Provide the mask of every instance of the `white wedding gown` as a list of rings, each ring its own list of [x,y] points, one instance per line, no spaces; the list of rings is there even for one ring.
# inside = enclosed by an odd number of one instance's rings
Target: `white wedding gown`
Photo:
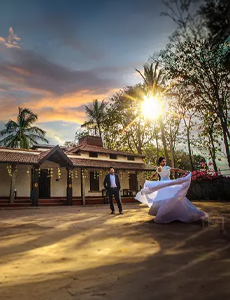
[[[150,181],[146,180],[143,189],[136,195],[135,199],[141,202],[146,204],[150,207],[149,212],[150,215],[156,216],[154,220],[157,223],[168,223],[177,220],[184,222],[192,222],[197,221],[201,219],[207,219],[208,215],[204,212],[196,208],[186,197],[187,192],[191,182],[191,173],[184,177],[174,180],[170,180],[170,167],[166,166],[162,167],[162,171],[157,173],[160,175],[161,179],[160,181]]]

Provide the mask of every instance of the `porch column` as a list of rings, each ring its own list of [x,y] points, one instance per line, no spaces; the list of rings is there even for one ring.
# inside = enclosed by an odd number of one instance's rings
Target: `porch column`
[[[81,196],[82,204],[85,205],[86,205],[85,196],[85,179],[84,168],[81,168]]]
[[[73,192],[72,185],[72,174],[70,169],[68,167],[67,170],[67,205],[70,206],[73,204],[73,200],[72,197],[73,199],[72,193],[73,195],[72,190]]]
[[[38,206],[39,204],[39,183],[38,185],[39,179],[39,166],[34,166],[33,169],[33,186],[32,205],[34,206]]]
[[[10,203],[14,203],[14,194],[16,179],[16,166],[17,166],[16,164],[12,164],[11,169],[11,173],[12,177],[11,175],[10,191]]]
[[[137,170],[135,171],[136,177],[136,192],[138,192],[139,188],[138,175],[138,171]]]

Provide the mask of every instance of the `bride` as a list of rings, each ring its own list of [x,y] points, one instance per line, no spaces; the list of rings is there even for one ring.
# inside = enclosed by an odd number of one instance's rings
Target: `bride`
[[[207,219],[208,215],[204,212],[196,208],[186,197],[187,192],[191,182],[191,173],[184,177],[174,180],[170,180],[170,171],[175,171],[179,173],[187,173],[186,171],[178,169],[171,168],[166,165],[166,160],[164,157],[160,157],[158,163],[159,167],[158,167],[156,172],[151,176],[150,181],[146,180],[143,189],[137,193],[135,199],[141,202],[146,204],[150,207],[149,212],[150,215],[156,216],[154,220],[157,223],[168,223],[177,220],[184,222],[190,222],[197,221],[201,219]],[[151,181],[151,179],[157,178],[159,173],[161,180],[159,181]]]

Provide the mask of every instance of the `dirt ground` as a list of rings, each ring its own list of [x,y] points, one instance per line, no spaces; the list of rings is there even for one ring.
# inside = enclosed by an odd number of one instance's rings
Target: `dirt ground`
[[[200,222],[192,224],[186,224],[178,222],[163,225],[154,223],[153,218],[147,214],[148,210],[145,206],[134,204],[124,205],[124,215],[110,215],[109,206],[79,207],[58,207],[9,210],[0,210],[0,299],[25,300],[96,300],[105,299],[113,300],[117,299],[144,300],[150,299],[191,300],[219,300],[230,299],[230,203],[212,203],[194,203],[199,207],[210,213],[210,224]]]

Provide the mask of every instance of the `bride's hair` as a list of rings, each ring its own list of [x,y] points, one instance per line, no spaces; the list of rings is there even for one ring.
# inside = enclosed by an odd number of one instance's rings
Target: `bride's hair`
[[[158,165],[162,164],[161,163],[165,158],[166,157],[160,157],[158,160]]]

